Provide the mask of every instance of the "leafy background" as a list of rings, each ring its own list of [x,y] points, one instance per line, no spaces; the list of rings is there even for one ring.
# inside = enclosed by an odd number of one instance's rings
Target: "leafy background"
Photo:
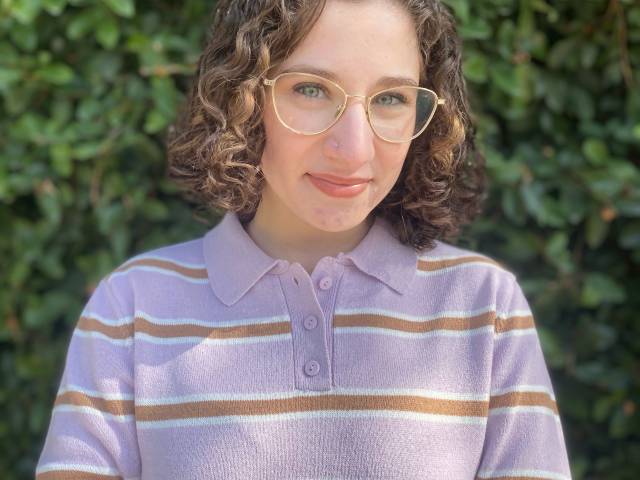
[[[635,479],[640,468],[640,323],[636,320],[640,305],[640,5],[632,0],[445,0],[456,15],[464,42],[464,67],[492,185],[484,217],[467,230],[459,242],[504,262],[517,274],[534,311],[560,407],[574,479]],[[189,84],[202,44],[213,3],[200,0],[171,1],[95,0],[0,0],[0,357],[0,471],[7,480],[31,478],[42,447],[72,328],[97,281],[134,253],[203,235],[218,219],[197,215],[166,177],[164,137]]]

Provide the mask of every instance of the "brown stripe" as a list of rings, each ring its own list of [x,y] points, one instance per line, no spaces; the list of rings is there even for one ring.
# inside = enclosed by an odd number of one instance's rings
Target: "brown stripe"
[[[489,409],[522,406],[542,406],[550,409],[557,414],[559,413],[556,402],[550,397],[548,393],[542,392],[512,392],[504,394],[490,397]]]
[[[510,330],[535,328],[533,316],[529,315],[525,316],[513,316],[505,318],[500,317],[496,318],[496,325],[495,329],[496,333],[500,333],[505,332]]]
[[[405,395],[391,396],[341,395],[324,395],[322,396],[259,400],[227,400],[192,402],[168,405],[136,405],[136,417],[138,421],[156,421],[202,417],[211,417],[235,415],[262,415],[317,411],[336,410],[346,411],[355,410],[389,410],[460,416],[486,417],[488,412],[488,401],[465,401],[436,399]]]
[[[425,271],[435,271],[454,266],[456,266],[468,263],[484,263],[491,264],[503,269],[505,268],[501,264],[494,260],[485,256],[473,255],[469,256],[465,256],[449,259],[433,260],[423,259],[419,259],[418,264],[418,270]]]
[[[425,321],[411,321],[382,315],[368,314],[335,315],[333,319],[333,325],[336,327],[372,327],[383,328],[413,333],[423,333],[438,330],[454,330],[458,331],[474,329],[489,325],[493,325],[495,317],[495,312],[486,312],[479,315],[468,317],[442,317]]]
[[[185,324],[173,325],[160,325],[152,323],[141,317],[136,317],[136,331],[145,333],[152,336],[164,338],[193,337],[200,337],[213,339],[236,338],[263,336],[282,334],[291,332],[291,327],[290,322],[281,322],[262,324],[254,324],[226,327],[211,327]]]
[[[115,326],[107,325],[92,317],[81,316],[77,324],[78,329],[93,332],[98,332],[115,339],[126,339],[133,336],[134,328],[133,322],[131,323]]]
[[[198,337],[211,339],[240,338],[283,334],[291,332],[291,325],[289,321],[263,324],[253,324],[225,327],[212,327],[186,324],[170,325],[161,325],[150,322],[142,317],[135,317],[135,329],[133,323],[116,326],[106,325],[95,318],[82,316],[78,323],[79,330],[99,332],[113,339],[126,339],[132,337],[135,331],[162,338]],[[338,328],[345,327],[374,327],[413,333],[423,333],[439,330],[463,331],[495,324],[495,331],[499,333],[511,330],[534,328],[533,316],[516,316],[505,318],[496,318],[495,312],[486,312],[475,316],[465,317],[442,317],[425,321],[411,321],[383,315],[369,314],[335,315],[333,319],[333,326]]]
[[[122,480],[123,476],[113,475],[106,475],[74,470],[58,470],[56,471],[49,471],[36,475],[36,480]]]
[[[518,476],[503,476],[481,477],[477,476],[479,477],[475,477],[475,480],[553,480],[548,477],[540,477]]]
[[[106,413],[117,415],[134,415],[134,400],[108,400],[98,397],[92,396],[76,391],[69,391],[57,396],[54,406],[66,405],[83,406],[88,406]]]
[[[132,261],[116,269],[115,272],[122,272],[136,266],[151,266],[176,272],[188,277],[199,279],[204,279],[208,278],[207,272],[205,268],[191,268],[182,266],[167,260],[149,259],[141,259]]]

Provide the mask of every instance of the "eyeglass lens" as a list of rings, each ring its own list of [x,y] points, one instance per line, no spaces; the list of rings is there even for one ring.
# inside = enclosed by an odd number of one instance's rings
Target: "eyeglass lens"
[[[299,132],[309,134],[319,133],[332,125],[340,112],[346,100],[344,92],[331,82],[313,75],[288,73],[277,78],[274,87],[274,101],[276,110],[281,120],[290,128]],[[423,129],[432,116],[437,104],[437,97],[432,91],[411,86],[401,86],[381,91],[371,98],[369,115],[372,127],[378,136],[393,141],[408,141]]]

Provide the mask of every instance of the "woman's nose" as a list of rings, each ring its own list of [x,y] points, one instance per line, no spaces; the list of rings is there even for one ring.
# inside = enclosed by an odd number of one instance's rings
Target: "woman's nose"
[[[352,170],[355,171],[359,165],[370,161],[374,155],[374,147],[375,135],[368,121],[364,103],[363,100],[355,99],[348,103],[345,109],[338,121],[333,125],[329,131],[329,138],[339,146],[332,150],[332,156],[337,156],[344,161],[354,164]]]

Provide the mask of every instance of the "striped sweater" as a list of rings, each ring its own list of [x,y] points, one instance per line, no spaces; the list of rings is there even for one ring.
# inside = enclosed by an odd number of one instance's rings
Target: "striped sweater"
[[[37,479],[431,479],[570,479],[570,473],[560,418],[532,314],[514,274],[487,256],[438,241],[434,249],[417,252],[399,242],[386,221],[378,217],[360,244],[350,252],[322,258],[310,276],[299,264],[269,257],[251,239],[235,214],[228,212],[221,222],[200,238],[155,249],[132,257],[101,280],[82,312],[71,338],[46,440],[36,468]]]

